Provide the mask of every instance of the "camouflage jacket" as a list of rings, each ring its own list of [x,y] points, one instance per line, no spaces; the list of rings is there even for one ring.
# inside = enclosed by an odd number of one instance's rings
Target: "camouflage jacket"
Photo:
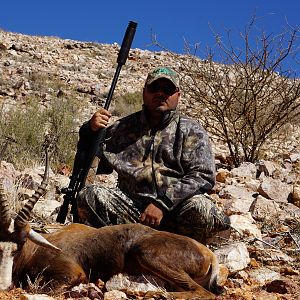
[[[118,175],[118,187],[131,198],[151,202],[168,211],[173,210],[179,203],[197,194],[204,193],[213,188],[215,181],[215,168],[214,159],[206,131],[196,121],[180,115],[176,112],[172,112],[159,128],[150,128],[143,110],[119,120],[107,129],[105,141],[102,153],[99,153],[100,159],[99,173],[109,173],[115,170]],[[80,128],[80,139],[78,145],[78,150],[86,150],[90,145],[94,134],[91,130],[88,121]]]

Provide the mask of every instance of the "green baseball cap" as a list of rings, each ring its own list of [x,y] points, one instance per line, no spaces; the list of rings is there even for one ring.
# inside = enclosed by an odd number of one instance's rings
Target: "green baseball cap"
[[[179,77],[177,73],[172,69],[168,67],[159,67],[148,73],[148,75],[145,84],[146,86],[149,85],[156,80],[160,78],[165,78],[171,81],[175,86],[175,87],[179,88]]]

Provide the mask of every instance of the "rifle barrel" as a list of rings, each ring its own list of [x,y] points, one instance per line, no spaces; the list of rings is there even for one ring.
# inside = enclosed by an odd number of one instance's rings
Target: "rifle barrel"
[[[137,23],[130,21],[126,30],[121,46],[118,56],[117,61],[118,64],[112,81],[111,85],[104,107],[107,111],[109,107],[113,96],[113,95],[119,75],[122,67],[126,62],[131,46],[133,40],[137,25]],[[99,129],[98,131],[93,144],[89,153],[87,161],[87,166],[84,172],[83,179],[80,185],[80,190],[84,186],[88,175],[88,171],[92,165],[94,159],[100,146],[103,141],[105,137],[106,129]]]
[[[57,219],[57,222],[64,223],[67,215],[68,209],[70,203],[72,204],[73,218],[75,217],[77,219],[75,210],[76,210],[76,198],[79,192],[85,185],[89,170],[91,166],[99,148],[105,137],[106,132],[105,129],[102,129],[97,131],[96,137],[92,145],[89,153],[86,160],[84,160],[84,166],[79,168],[75,166],[81,160],[78,155],[78,150],[75,158],[73,170],[70,182],[65,195],[63,204],[60,208]],[[112,82],[104,107],[108,111],[113,95],[120,72],[122,67],[126,62],[136,30],[137,24],[136,22],[130,21],[126,30],[117,59],[117,63],[118,63]]]

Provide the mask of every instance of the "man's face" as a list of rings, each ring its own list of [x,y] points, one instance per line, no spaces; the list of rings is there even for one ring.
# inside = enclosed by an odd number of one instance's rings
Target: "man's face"
[[[171,81],[165,78],[161,78],[156,80],[149,85],[144,88],[143,95],[144,104],[149,111],[154,113],[157,112],[162,112],[162,113],[167,111],[174,110],[177,106],[179,100],[180,94],[179,90],[175,86]]]

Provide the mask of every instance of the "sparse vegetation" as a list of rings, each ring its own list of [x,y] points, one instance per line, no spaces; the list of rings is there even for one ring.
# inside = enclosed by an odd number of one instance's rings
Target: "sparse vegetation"
[[[15,142],[9,144],[6,150],[3,154],[3,159],[16,165],[17,169],[22,167],[32,165],[34,161],[39,161],[41,156],[42,150],[43,136],[44,134],[43,129],[47,120],[45,112],[41,110],[41,108],[36,100],[31,99],[26,106],[19,106],[13,107],[10,111],[6,112],[2,109],[0,118],[1,118],[0,126],[1,130],[1,138],[12,138]]]
[[[125,116],[135,112],[141,109],[142,107],[143,100],[141,91],[137,91],[132,93],[127,93],[123,95],[118,97],[113,101],[114,103],[114,114],[118,116]]]
[[[52,93],[52,94],[56,91],[62,90],[63,89],[67,89],[65,82],[58,78],[57,74],[54,74],[37,71],[33,71],[35,72],[31,72],[28,76],[28,81],[32,90],[39,92],[39,93],[43,98],[43,93]]]
[[[254,17],[241,35],[243,46],[238,49],[231,44],[231,36],[229,30],[227,41],[223,41],[220,35],[216,35],[216,47],[214,53],[211,47],[207,52],[206,60],[201,61],[194,55],[196,50],[187,47],[188,58],[182,62],[182,86],[190,99],[191,106],[197,107],[197,115],[213,135],[228,145],[233,165],[238,166],[242,161],[254,162],[261,157],[261,148],[284,126],[289,122],[296,121],[300,114],[300,80],[296,78],[292,70],[285,68],[284,62],[292,58],[298,50],[297,46],[299,30],[290,27],[280,35],[275,36],[264,32],[257,33],[256,20]],[[216,63],[215,57],[217,51],[217,55],[221,60],[220,64]]]
[[[77,104],[66,97],[64,98],[54,98],[47,108],[41,106],[36,98],[29,99],[25,106],[18,106],[14,107],[8,111],[0,110],[0,125],[1,149],[6,148],[1,154],[3,159],[14,164],[17,168],[21,169],[34,165],[40,161],[42,156],[42,146],[44,139],[44,135],[46,131],[50,131],[54,136],[55,141],[52,158],[52,165],[55,166],[60,163],[72,164],[75,153],[76,141],[77,139],[75,119],[79,119],[75,116],[79,113]],[[14,140],[6,145],[7,139],[12,139]]]
[[[71,99],[64,97],[66,98],[56,98],[51,101],[51,105],[47,111],[48,119],[51,133],[54,135],[56,141],[53,156],[53,162],[57,164],[60,163],[64,163],[72,166],[75,154],[78,135],[77,127],[82,124],[76,124],[76,120],[78,120],[78,116],[80,112],[80,107],[78,103]]]

